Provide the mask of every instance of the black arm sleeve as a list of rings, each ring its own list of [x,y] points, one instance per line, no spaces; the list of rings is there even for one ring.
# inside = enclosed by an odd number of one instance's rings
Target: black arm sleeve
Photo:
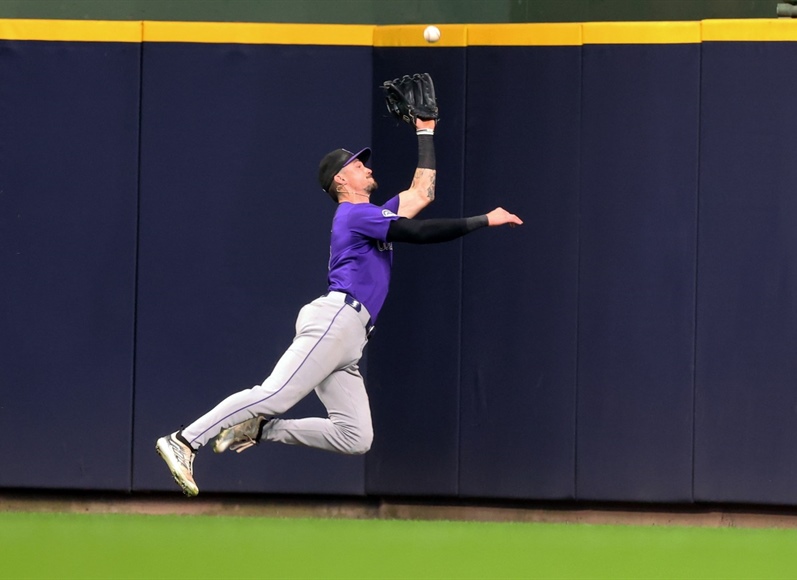
[[[446,242],[458,238],[477,229],[488,226],[488,219],[486,215],[465,218],[433,219],[422,220],[402,218],[392,221],[389,225],[386,242],[404,242],[422,244]]]
[[[421,134],[417,136],[418,142],[418,168],[436,169],[435,147],[434,146],[433,135],[427,134]]]

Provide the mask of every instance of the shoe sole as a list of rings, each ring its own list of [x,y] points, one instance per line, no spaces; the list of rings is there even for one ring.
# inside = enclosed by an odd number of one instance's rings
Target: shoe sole
[[[179,475],[179,471],[173,466],[169,456],[168,458],[169,453],[161,449],[161,441],[159,440],[156,444],[156,450],[159,455],[167,465],[174,479],[186,496],[191,497],[198,495],[199,491],[197,487],[192,487],[186,483],[184,481]]]

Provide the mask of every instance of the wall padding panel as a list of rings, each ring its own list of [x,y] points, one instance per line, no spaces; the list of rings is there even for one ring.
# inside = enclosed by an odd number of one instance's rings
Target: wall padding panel
[[[462,360],[460,494],[464,496],[561,499],[574,497],[575,465],[576,324],[578,276],[578,213],[581,49],[576,46],[552,47],[469,47],[468,52],[468,100],[464,212],[468,215],[484,214],[499,205],[521,217],[525,223],[522,227],[482,230],[464,239],[462,304]]]
[[[391,291],[368,349],[367,385],[373,411],[375,438],[372,450],[367,457],[366,484],[368,493],[394,495],[457,495],[459,410],[459,337],[461,240],[437,245],[395,244]],[[437,178],[435,201],[417,217],[422,218],[456,217],[461,216],[464,160],[465,48],[420,49],[416,48],[376,48],[374,52],[374,84],[415,72],[430,72],[434,81],[443,120],[435,135]],[[374,170],[379,187],[377,204],[410,186],[418,162],[417,139],[412,129],[388,116],[381,91],[374,90]]]
[[[371,47],[165,43],[146,43],[144,49],[142,132],[142,174],[135,447],[135,489],[174,490],[174,482],[153,449],[156,438],[194,420],[231,393],[262,383],[294,336],[295,316],[305,303],[326,292],[330,224],[335,207],[317,183],[317,166],[324,153],[339,147],[353,148],[369,140],[371,113]],[[362,494],[364,459],[278,445],[263,445],[242,456],[201,451],[195,464],[197,482],[203,491],[237,491]],[[311,395],[285,417],[326,414],[315,396]],[[343,88],[336,82],[341,63],[362,73]]]
[[[791,155],[797,145],[797,120],[787,111],[797,89],[797,81],[786,68],[797,56],[795,43],[708,42],[703,44],[703,67],[701,120],[700,219],[698,291],[695,453],[695,495],[698,500],[792,504],[797,502],[797,458],[794,453],[797,436],[797,356],[797,198],[795,192],[797,173]]]
[[[583,62],[579,271],[577,497],[586,500],[654,501],[690,501],[692,497],[692,427],[697,198],[700,44],[628,45],[584,45]]]
[[[140,43],[0,41],[0,254],[0,421],[7,436],[0,438],[0,487],[67,488],[127,490],[130,486],[137,188]]]

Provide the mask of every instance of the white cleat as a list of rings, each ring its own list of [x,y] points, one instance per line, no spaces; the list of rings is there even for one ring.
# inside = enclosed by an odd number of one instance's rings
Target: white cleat
[[[221,453],[229,449],[239,453],[257,444],[262,436],[263,427],[271,420],[261,416],[256,416],[221,431],[214,441],[212,450],[216,453]]]
[[[193,462],[195,455],[194,449],[184,443],[177,437],[178,431],[170,435],[159,438],[156,444],[156,450],[161,457],[166,463],[170,470],[175,480],[182,489],[185,495],[191,497],[198,495],[199,491],[197,486],[193,478]]]

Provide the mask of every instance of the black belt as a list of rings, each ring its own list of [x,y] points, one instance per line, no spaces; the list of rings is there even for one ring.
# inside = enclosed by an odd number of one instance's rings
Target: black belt
[[[362,303],[350,295],[348,294],[344,294],[345,298],[344,299],[345,304],[353,308],[355,311],[360,312],[362,309]],[[372,320],[369,316],[369,318],[365,325],[366,334],[366,338],[370,338],[373,333],[375,326],[372,322]],[[329,292],[323,295],[328,296]]]

